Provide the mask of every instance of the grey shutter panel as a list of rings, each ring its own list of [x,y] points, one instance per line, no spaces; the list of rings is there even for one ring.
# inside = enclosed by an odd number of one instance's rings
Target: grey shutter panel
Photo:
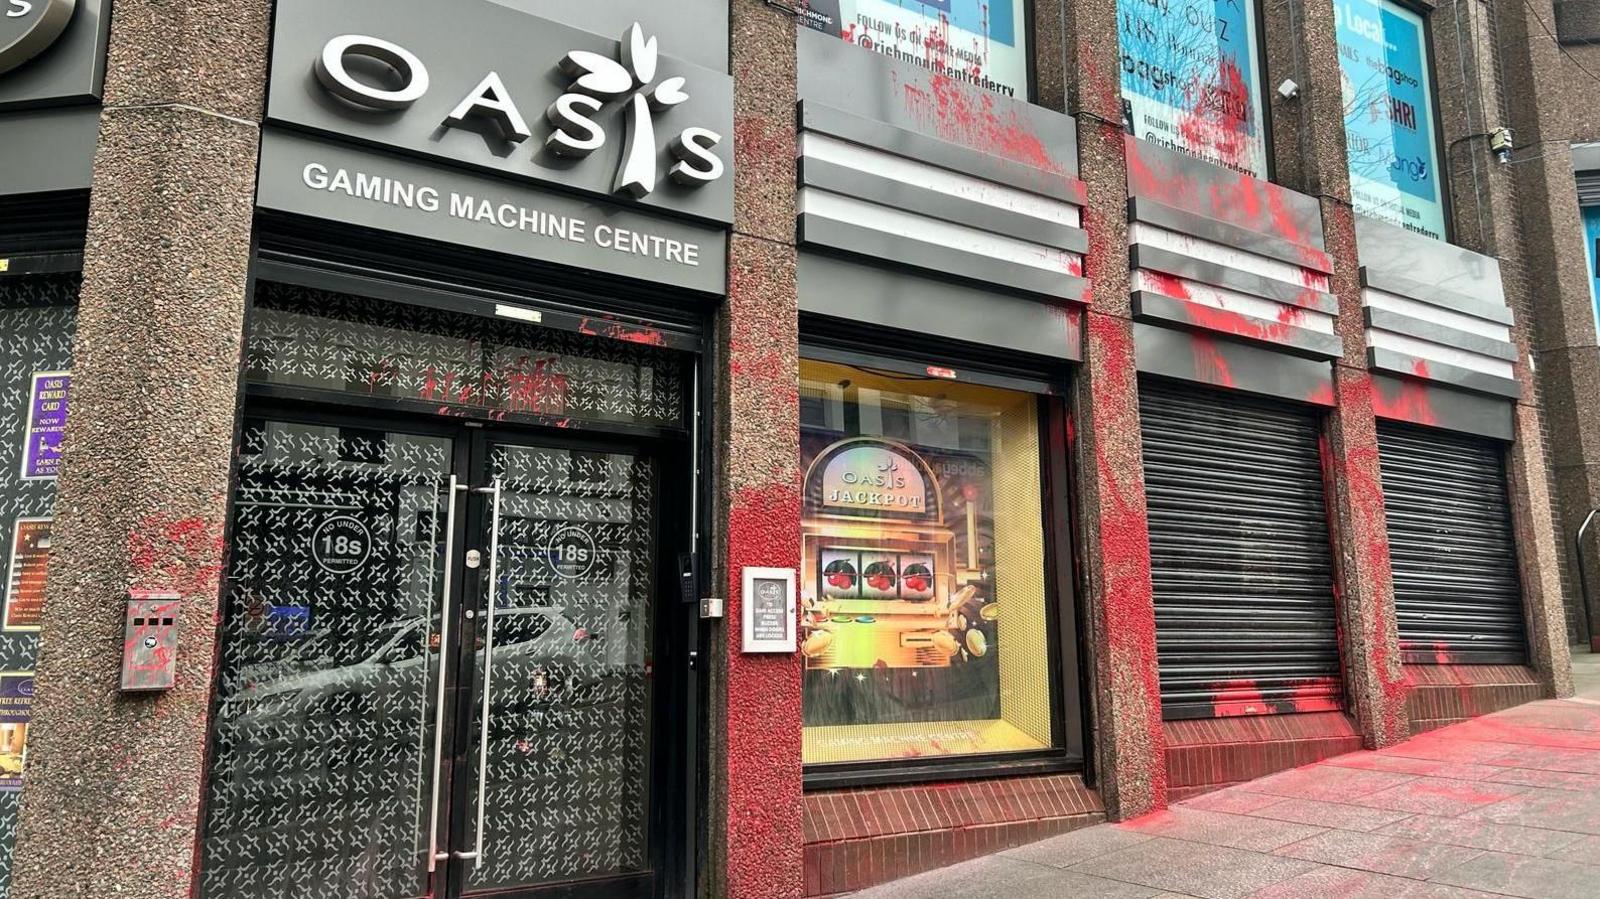
[[[1141,384],[1141,412],[1163,714],[1167,719],[1332,710],[1343,704],[1333,589],[1333,572],[1322,475],[1318,413],[1308,408],[1158,382]]]
[[[1576,172],[1578,194],[1580,205],[1595,205],[1600,204],[1600,170]]]
[[[1527,656],[1519,573],[1507,494],[1502,446],[1489,440],[1380,421],[1379,444],[1399,633],[1403,658],[1407,663],[1526,664]]]

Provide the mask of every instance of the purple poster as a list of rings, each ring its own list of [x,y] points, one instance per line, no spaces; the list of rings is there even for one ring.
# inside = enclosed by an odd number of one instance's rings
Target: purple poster
[[[0,672],[0,792],[13,792],[21,790],[25,765],[27,734],[31,717],[31,707],[34,690],[33,672]]]
[[[22,479],[46,479],[58,477],[61,457],[61,446],[68,415],[68,398],[71,377],[69,372],[38,372],[33,375],[22,465]]]

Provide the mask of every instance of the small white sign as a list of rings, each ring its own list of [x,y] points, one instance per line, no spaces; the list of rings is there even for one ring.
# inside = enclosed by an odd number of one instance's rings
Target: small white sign
[[[796,636],[798,613],[796,597],[796,573],[794,569],[747,567],[742,569],[742,623],[743,631],[742,650],[746,653],[794,653],[797,646]]]

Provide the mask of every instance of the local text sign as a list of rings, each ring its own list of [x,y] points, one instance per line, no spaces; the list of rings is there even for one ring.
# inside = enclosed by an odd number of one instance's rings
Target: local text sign
[[[1117,0],[1124,119],[1134,135],[1261,178],[1267,175],[1266,133],[1259,80],[1259,49],[1254,0]]]
[[[1431,237],[1444,240],[1445,224],[1425,31],[1421,16],[1388,0],[1336,0],[1335,8],[1352,198],[1356,211]]]
[[[721,223],[732,221],[732,81],[728,75],[682,62],[652,33],[647,20],[612,36],[595,35],[483,0],[442,3],[419,0],[278,0],[268,110],[269,120],[430,157]],[[672,15],[670,4],[662,4],[659,15]]]

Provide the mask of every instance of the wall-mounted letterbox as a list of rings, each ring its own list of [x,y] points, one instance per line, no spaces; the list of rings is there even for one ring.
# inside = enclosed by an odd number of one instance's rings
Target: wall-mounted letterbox
[[[178,640],[178,626],[181,597],[176,592],[130,591],[127,605],[121,687],[125,691],[153,691],[170,689],[174,685]]]

